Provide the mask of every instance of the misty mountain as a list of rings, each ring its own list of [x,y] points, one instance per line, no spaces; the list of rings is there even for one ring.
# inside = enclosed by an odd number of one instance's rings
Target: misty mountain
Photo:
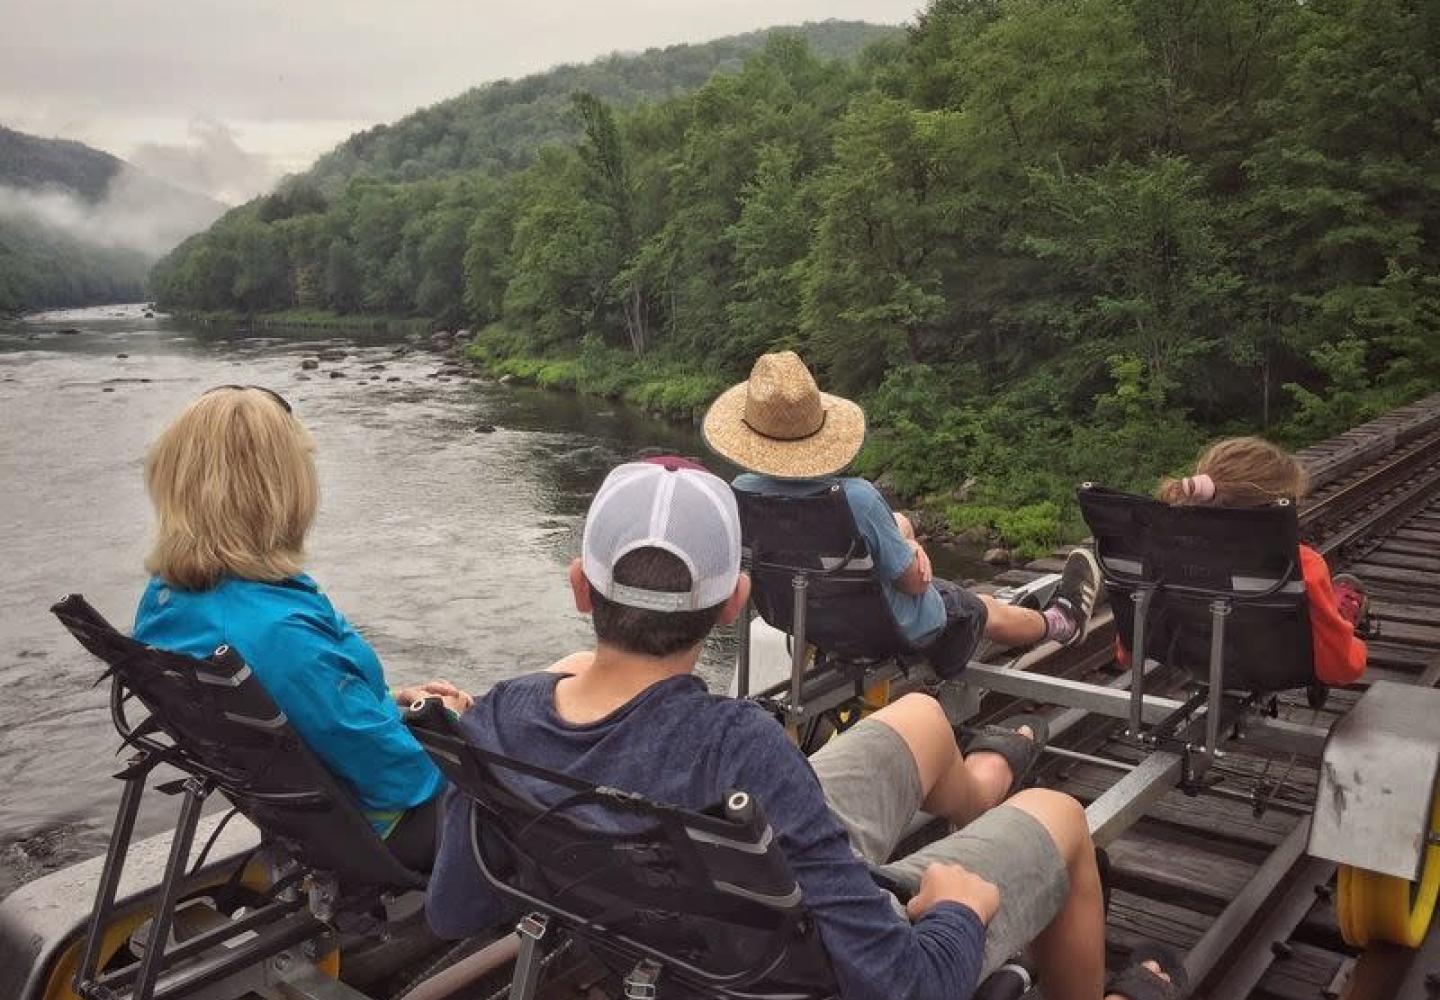
[[[225,206],[211,198],[170,185],[109,154],[74,141],[35,137],[0,126],[0,312],[141,297],[148,264],[191,234],[204,229],[223,213]]]
[[[614,53],[586,64],[561,66],[516,80],[499,80],[417,111],[397,122],[357,133],[320,158],[309,172],[289,179],[285,186],[312,186],[333,197],[351,177],[406,182],[461,171],[477,170],[497,175],[528,167],[540,147],[572,143],[580,137],[581,125],[571,109],[571,95],[585,91],[620,109],[679,96],[697,89],[718,72],[735,72],[775,34],[799,35],[821,59],[851,59],[874,41],[902,34],[902,28],[854,21],[829,20],[822,22],[766,29],[695,44],[679,44],[637,53]]]
[[[157,257],[188,236],[206,227],[225,211],[226,206],[210,197],[166,183],[109,154],[75,141],[35,137],[0,126],[0,216],[12,217],[21,214],[31,215],[82,240],[103,246],[129,248]]]

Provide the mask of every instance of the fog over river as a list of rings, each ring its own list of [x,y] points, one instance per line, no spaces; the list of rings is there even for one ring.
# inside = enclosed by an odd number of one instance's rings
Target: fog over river
[[[58,312],[0,326],[0,553],[0,898],[23,880],[103,850],[119,794],[117,746],[97,665],[46,610],[64,592],[81,592],[118,626],[128,630],[141,589],[151,516],[141,479],[144,447],[190,398],[216,384],[255,382],[282,392],[317,439],[323,503],[309,546],[311,572],[380,653],[395,684],[442,676],[478,693],[501,678],[543,667],[588,640],[588,625],[571,604],[564,566],[578,553],[580,524],[587,501],[609,468],[646,447],[699,456],[702,445],[693,429],[650,419],[605,401],[439,374],[451,361],[398,338],[263,337],[144,316],[140,306]],[[173,825],[175,800],[151,795],[141,815],[142,834]],[[717,643],[702,667],[714,686],[724,670],[725,651]],[[300,362],[327,347],[348,355],[305,372]],[[952,576],[978,567],[941,559],[936,569]]]

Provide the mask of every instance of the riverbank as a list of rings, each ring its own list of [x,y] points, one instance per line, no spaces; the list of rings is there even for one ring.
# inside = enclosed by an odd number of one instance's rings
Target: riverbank
[[[578,351],[537,354],[529,338],[494,325],[471,336],[468,331],[437,331],[433,321],[415,317],[345,316],[320,310],[288,310],[247,315],[224,312],[180,312],[171,315],[193,322],[255,329],[397,333],[466,359],[481,373],[502,382],[615,401],[651,417],[696,427],[712,400],[734,381],[730,376],[714,371],[697,371],[697,361],[657,353],[638,358],[627,350],[589,341]],[[906,477],[896,474],[897,449],[904,450],[902,465],[935,463],[932,441],[915,442],[889,433],[883,421],[872,421],[871,441],[857,462],[857,472],[875,480],[896,507],[908,511],[925,541],[956,553],[951,563],[956,574],[968,579],[985,574],[977,554],[987,553],[989,565],[1002,566],[1045,555],[1076,532],[1058,505],[1050,502],[1009,506],[974,501],[965,482],[916,489]]]
[[[435,328],[433,321],[425,318],[363,314],[341,314],[326,310],[291,309],[282,311],[246,313],[222,310],[215,311],[183,310],[166,311],[167,315],[179,320],[209,326],[229,326],[239,329],[263,330],[267,329],[330,330],[352,334],[356,332],[413,335],[425,335]]]
[[[575,353],[541,356],[523,349],[524,339],[492,327],[480,332],[466,349],[467,356],[491,377],[552,389],[617,400],[659,418],[697,423],[712,400],[731,383],[724,377],[711,373],[696,373],[694,363],[655,357],[636,358],[632,353],[596,344]]]
[[[694,361],[648,357],[638,359],[628,351],[592,344],[580,353],[542,355],[525,350],[525,339],[493,327],[480,332],[465,349],[466,356],[485,374],[503,381],[621,401],[654,417],[698,425],[710,403],[733,381],[717,373],[696,373]],[[1002,566],[1048,554],[1062,541],[1059,508],[1052,504],[1011,510],[964,502],[964,484],[949,492],[907,493],[880,469],[869,467],[874,453],[861,455],[858,472],[872,476],[896,507],[908,511],[922,540],[951,551],[956,572],[966,578],[987,574],[977,556],[984,551],[988,564]]]

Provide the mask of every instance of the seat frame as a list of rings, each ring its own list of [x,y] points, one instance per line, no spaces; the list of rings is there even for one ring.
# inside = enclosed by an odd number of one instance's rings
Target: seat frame
[[[836,479],[810,495],[790,496],[735,489],[742,525],[742,561],[757,589],[769,578],[788,577],[788,602],[778,594],[752,595],[742,614],[736,665],[737,696],[753,698],[768,705],[792,731],[825,712],[860,699],[867,690],[908,673],[924,655],[904,638],[875,576],[867,543],[857,528],[841,483]],[[865,616],[876,624],[870,646],[859,651],[838,651],[829,636],[815,634],[812,616],[816,593],[857,586],[875,587]],[[750,634],[748,625],[753,613],[758,613],[766,622],[789,636],[791,664],[788,679],[752,695]],[[805,559],[796,559],[797,550],[784,548],[770,537],[777,521],[786,526],[802,520],[818,542],[803,553]],[[816,649],[815,664],[807,670],[809,646]],[[788,603],[788,622],[777,611]]]
[[[485,882],[525,914],[516,927],[521,944],[510,992],[510,1000],[534,1000],[546,951],[556,946],[559,929],[621,959],[630,968],[623,979],[628,1000],[653,998],[661,974],[707,996],[747,1000],[817,1000],[834,995],[833,977],[810,990],[758,988],[793,956],[803,969],[828,967],[815,927],[801,904],[798,885],[789,871],[759,804],[743,791],[732,791],[714,808],[697,812],[655,802],[629,791],[599,786],[474,746],[437,699],[429,697],[406,712],[412,732],[470,806],[471,853]],[[655,831],[654,839],[630,843],[629,835],[604,831],[577,820],[567,821],[568,835],[629,844],[624,850],[648,854],[656,843],[675,845],[675,864],[692,876],[704,875],[715,890],[721,888],[702,859],[705,851],[725,853],[749,866],[768,866],[764,877],[780,881],[766,890],[749,882],[723,887],[732,904],[747,907],[753,920],[762,913],[775,923],[766,952],[746,968],[724,973],[698,967],[693,961],[604,924],[569,905],[546,897],[534,887],[512,884],[495,867],[476,828],[489,814],[491,832],[502,839],[503,798],[520,801],[529,797],[500,778],[500,772],[535,779],[565,794],[557,805],[525,804],[538,815],[525,821],[523,831],[580,805],[597,806],[610,812],[639,818]],[[515,844],[507,843],[511,862],[518,867],[539,864]],[[772,891],[787,887],[781,896]]]
[[[110,679],[109,708],[113,724],[131,755],[115,777],[124,783],[73,982],[76,994],[86,1000],[168,1000],[182,997],[229,998],[285,981],[297,996],[353,1000],[362,995],[343,983],[323,977],[308,960],[293,958],[297,949],[310,959],[328,954],[338,942],[332,924],[339,911],[368,909],[385,890],[423,888],[425,878],[396,861],[355,805],[295,736],[300,751],[327,780],[315,789],[291,792],[247,788],[248,776],[207,762],[185,748],[183,734],[168,726],[158,709],[132,681],[152,657],[187,662],[199,682],[230,690],[255,679],[234,649],[222,646],[205,660],[154,650],[118,632],[79,595],[67,595],[51,611],[85,648],[108,666],[100,680]],[[262,829],[262,849],[275,879],[265,904],[171,945],[170,938],[182,897],[198,887],[195,877],[220,832],[219,825],[193,868],[190,859],[205,802],[218,791],[243,811],[245,805],[298,810],[329,810],[358,837],[367,834],[374,843],[361,843],[355,870],[374,873],[372,887],[344,885],[336,873],[309,866]],[[161,793],[181,799],[140,962],[106,972],[99,969],[106,935],[121,913],[117,895],[144,793],[155,770],[163,764],[180,770],[183,777],[154,786]],[[278,733],[289,726],[276,708],[272,718],[229,720]],[[126,707],[133,697],[151,713],[145,720],[132,723]],[[235,862],[233,882],[258,855],[253,852]],[[240,944],[219,947],[248,932],[251,936]]]
[[[1284,592],[1299,591],[1291,600],[1299,610],[1291,625],[1297,631],[1298,659],[1310,661],[1309,619],[1299,567],[1299,534],[1294,504],[1284,497],[1265,508],[1216,509],[1174,508],[1159,501],[1115,491],[1087,482],[1077,492],[1082,512],[1094,532],[1096,556],[1111,593],[1127,593],[1133,607],[1129,647],[1133,664],[1145,664],[1151,643],[1152,613],[1159,601],[1209,605],[1208,663],[1195,695],[1153,727],[1147,729],[1144,718],[1145,670],[1131,670],[1127,736],[1150,745],[1182,745],[1187,763],[1186,785],[1193,788],[1202,782],[1220,751],[1222,727],[1245,713],[1260,695],[1273,689],[1246,689],[1227,695],[1226,645],[1229,620],[1240,607],[1259,607]],[[1270,548],[1281,554],[1271,576],[1243,587],[1227,571],[1224,584],[1205,580],[1213,567],[1193,567],[1176,540],[1186,527],[1169,524],[1184,515],[1203,516],[1214,524],[1243,519],[1235,529],[1263,530]],[[1112,551],[1112,538],[1099,523],[1122,509],[1133,510],[1133,531],[1141,533],[1133,551]],[[1205,708],[1199,744],[1181,727],[1202,704]],[[1167,571],[1183,578],[1166,578]],[[1183,579],[1186,573],[1197,583]]]

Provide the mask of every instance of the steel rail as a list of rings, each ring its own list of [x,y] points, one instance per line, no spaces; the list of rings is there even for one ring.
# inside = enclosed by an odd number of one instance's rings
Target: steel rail
[[[1440,433],[1433,433],[1395,456],[1386,456],[1382,467],[1361,471],[1359,477],[1303,507],[1299,513],[1303,527],[1318,527],[1338,517],[1342,518],[1375,502],[1375,491],[1387,481],[1403,482],[1440,459]]]

